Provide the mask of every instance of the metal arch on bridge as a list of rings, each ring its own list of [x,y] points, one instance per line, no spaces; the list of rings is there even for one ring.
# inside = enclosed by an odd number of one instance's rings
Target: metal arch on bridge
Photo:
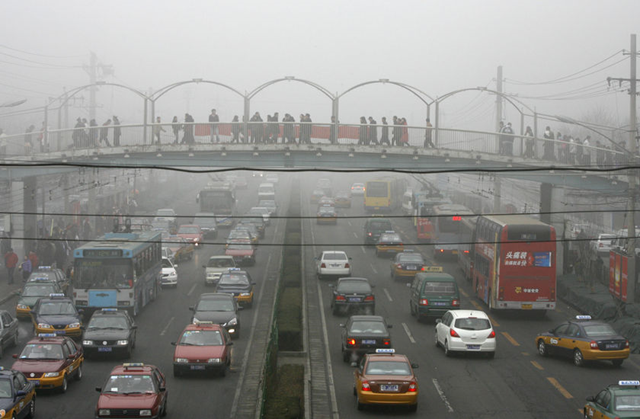
[[[122,88],[134,93],[139,96],[144,100],[145,110],[145,134],[146,132],[146,107],[147,101],[151,99],[139,90],[117,83],[100,81],[100,82],[84,85],[65,92],[57,97],[50,100],[50,104],[60,100],[59,110],[71,99],[77,94],[86,89],[101,86],[110,86]],[[44,109],[44,126],[48,128],[48,116],[49,104],[47,104]],[[44,130],[44,134],[43,134],[45,143],[49,142],[48,135],[48,130]],[[64,97],[64,101],[60,99]]]

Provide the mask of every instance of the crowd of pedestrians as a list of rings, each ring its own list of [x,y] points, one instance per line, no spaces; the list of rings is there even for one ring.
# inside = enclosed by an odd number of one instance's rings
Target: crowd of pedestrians
[[[85,118],[77,118],[72,135],[73,148],[92,148],[104,146],[111,147],[112,145],[109,139],[110,128],[112,130],[113,146],[120,146],[121,129],[120,122],[117,116],[114,116],[108,119],[100,126],[94,118],[89,121]],[[30,136],[27,137],[28,131],[25,135],[25,147]]]

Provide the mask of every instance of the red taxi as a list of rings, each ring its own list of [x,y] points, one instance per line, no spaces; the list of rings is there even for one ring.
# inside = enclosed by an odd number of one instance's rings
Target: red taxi
[[[225,251],[225,256],[232,256],[236,265],[246,265],[253,266],[256,262],[255,257],[256,249],[250,242],[240,241],[229,243]]]
[[[203,232],[199,226],[194,224],[195,225],[181,225],[177,232],[177,236],[184,238],[188,242],[193,243],[194,247],[199,247],[204,240],[204,236]]]
[[[82,368],[84,360],[83,350],[72,339],[54,334],[41,334],[36,338],[30,340],[20,354],[14,354],[13,357],[17,359],[11,369],[22,372],[28,380],[36,385],[36,389],[58,389],[63,393],[67,391],[68,381],[72,378],[79,381],[82,377]]]
[[[145,417],[154,419],[162,416],[166,416],[168,391],[166,389],[166,380],[160,369],[155,366],[141,363],[127,363],[113,368],[104,387],[97,387],[96,391],[101,393],[96,407],[95,418],[134,418]]]
[[[179,376],[187,372],[209,372],[218,373],[222,376],[225,376],[231,365],[231,347],[233,343],[230,336],[225,328],[212,322],[199,322],[194,324],[190,324],[185,328],[177,342],[171,342],[176,347],[173,360],[173,368],[174,376]]]

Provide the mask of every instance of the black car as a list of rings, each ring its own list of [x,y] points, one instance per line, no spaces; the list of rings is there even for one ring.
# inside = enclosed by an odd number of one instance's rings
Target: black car
[[[85,328],[82,340],[82,344],[86,357],[105,354],[120,354],[130,358],[133,347],[135,349],[136,333],[137,326],[126,310],[120,310],[113,308],[105,308],[95,312]]]
[[[372,289],[373,287],[366,278],[357,278],[350,277],[339,279],[336,285],[331,284],[329,285],[333,290],[331,304],[332,313],[336,315],[340,312],[357,311],[361,310],[371,315],[375,314],[375,297]]]
[[[11,315],[8,311],[4,310],[0,310],[0,359],[4,352],[4,348],[7,347],[12,346],[16,347],[18,344],[18,336],[19,332],[18,327],[18,320]]]
[[[239,225],[248,224],[253,224],[255,225],[257,229],[259,234],[259,238],[264,238],[265,236],[266,223],[265,223],[263,218],[261,217],[253,217],[249,218],[243,218],[239,223]]]
[[[350,317],[346,324],[342,324],[342,341],[341,348],[344,362],[357,362],[357,358],[367,353],[375,353],[378,348],[392,348],[390,335],[388,330],[393,325],[388,325],[382,316],[355,315]]]
[[[226,329],[232,338],[239,338],[240,334],[240,320],[238,316],[238,312],[241,308],[237,303],[233,295],[224,293],[206,293],[201,295],[199,300],[195,307],[188,308],[194,312],[192,319],[192,323],[207,322],[218,324]]]
[[[216,289],[216,293],[223,293],[232,294],[237,302],[247,307],[252,307],[254,294],[254,287],[256,283],[252,281],[251,276],[246,272],[236,268],[237,269],[231,269],[227,272],[222,274],[218,282]]]
[[[40,298],[36,303],[31,313],[32,320],[34,327],[34,334],[47,333],[52,333],[74,337],[80,337],[82,333],[81,329],[82,317],[81,310],[78,311],[70,298],[64,296],[64,294],[52,294],[47,298]]]
[[[6,370],[0,367],[0,410],[2,418],[33,418],[35,415],[35,407],[36,401],[35,384],[27,380],[22,372],[14,370]]]

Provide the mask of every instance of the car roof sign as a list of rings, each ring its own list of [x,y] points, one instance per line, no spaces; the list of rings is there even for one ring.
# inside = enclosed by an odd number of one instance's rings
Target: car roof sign
[[[589,315],[577,315],[576,318],[576,320],[590,320],[593,318]]]
[[[618,385],[623,386],[640,386],[640,381],[636,380],[620,380],[618,383]]]
[[[377,349],[376,350],[376,354],[393,354],[395,353],[395,349],[389,348],[379,348]]]
[[[115,308],[102,308],[101,311],[104,312],[116,312],[119,310]]]
[[[61,293],[53,293],[49,294],[49,296],[50,298],[65,297],[65,294]]]
[[[48,338],[55,337],[59,336],[55,333],[41,333],[37,335],[39,336],[38,337],[42,339],[43,338]]]

